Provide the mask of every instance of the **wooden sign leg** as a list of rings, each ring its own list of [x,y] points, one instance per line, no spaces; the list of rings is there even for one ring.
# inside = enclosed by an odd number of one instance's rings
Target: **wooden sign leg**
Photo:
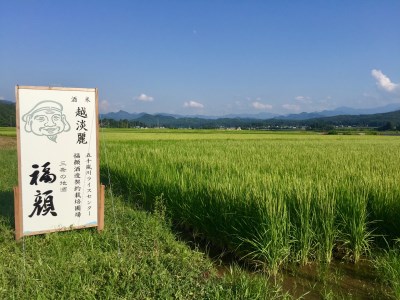
[[[98,204],[98,224],[97,229],[98,231],[102,231],[104,228],[104,205],[105,191],[105,187],[106,186],[102,185],[100,187],[100,200]]]
[[[22,231],[22,208],[19,195],[19,187],[17,186],[13,188],[14,192],[14,209],[15,229],[15,238],[17,241],[23,236]]]

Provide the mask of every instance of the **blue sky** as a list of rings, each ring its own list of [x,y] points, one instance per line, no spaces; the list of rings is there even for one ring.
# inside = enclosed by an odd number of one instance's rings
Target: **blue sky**
[[[74,87],[98,87],[100,106],[102,112],[123,110],[135,112],[219,115],[246,113],[255,114],[260,112],[291,113],[317,111],[344,106],[363,108],[381,106],[391,103],[400,103],[400,1],[232,1],[70,1],[10,1],[0,0],[0,99],[15,100],[15,85],[44,85]]]

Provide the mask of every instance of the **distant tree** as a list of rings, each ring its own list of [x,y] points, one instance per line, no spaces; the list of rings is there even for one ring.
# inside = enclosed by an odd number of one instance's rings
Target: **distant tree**
[[[1,103],[0,101],[0,127],[12,127],[16,125],[15,104],[11,103]]]
[[[395,128],[392,122],[391,121],[387,121],[389,122],[386,122],[386,124],[378,128],[379,131],[387,131],[394,130]]]
[[[309,125],[310,129],[315,130],[324,130],[329,131],[334,129],[334,127],[333,125],[321,120],[314,120],[316,121],[312,121]]]
[[[127,119],[121,120],[115,120],[111,119],[103,118],[99,120],[99,122],[100,126],[106,128],[125,128],[144,127],[148,127],[145,123],[134,120],[125,120]]]

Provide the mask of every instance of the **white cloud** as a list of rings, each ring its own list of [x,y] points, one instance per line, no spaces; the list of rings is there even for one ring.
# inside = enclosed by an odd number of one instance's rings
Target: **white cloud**
[[[273,108],[273,106],[269,104],[265,104],[257,101],[253,102],[252,103],[252,107],[259,110],[269,110]]]
[[[282,107],[287,110],[294,111],[300,111],[300,106],[295,104],[283,104]]]
[[[136,100],[144,102],[151,102],[155,99],[151,96],[149,96],[143,93],[142,92],[139,96],[135,97],[135,101]]]
[[[188,102],[184,102],[184,107],[191,108],[204,108],[204,105],[198,102],[194,101],[190,101]]]
[[[310,104],[312,103],[311,97],[307,96],[297,96],[296,95],[295,100],[301,103]]]
[[[4,96],[0,96],[0,100],[5,100],[5,97]]]
[[[384,74],[383,74],[381,70],[374,69],[371,71],[371,75],[377,80],[376,84],[382,89],[388,92],[392,92],[398,89],[399,85],[395,83],[392,82],[389,77],[388,77]]]

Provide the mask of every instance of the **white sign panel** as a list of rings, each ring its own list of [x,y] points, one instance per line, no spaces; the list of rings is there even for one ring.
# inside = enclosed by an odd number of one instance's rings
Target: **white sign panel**
[[[46,232],[96,226],[98,225],[98,203],[100,195],[98,155],[97,104],[97,89],[84,89],[37,87],[17,87],[17,93],[19,169],[20,217],[22,222],[20,230],[22,235],[31,235]]]

